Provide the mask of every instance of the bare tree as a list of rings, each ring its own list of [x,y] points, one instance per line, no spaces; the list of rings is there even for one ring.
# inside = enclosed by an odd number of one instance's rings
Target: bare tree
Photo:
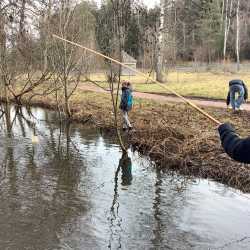
[[[4,89],[4,95],[6,98],[7,94],[7,90],[5,82],[5,77],[6,77],[4,72],[5,72],[4,68],[5,68],[4,62],[4,58],[6,53],[6,42],[5,25],[5,17],[1,12],[0,14],[0,59],[1,63],[0,67],[1,71],[1,77],[0,81],[1,85],[0,87]],[[3,9],[2,4],[0,1],[0,9]]]
[[[232,9],[233,5],[233,0],[226,0],[225,9],[225,15],[224,32],[224,40],[223,55],[224,63],[226,59],[226,57],[227,44],[229,32],[231,24]],[[230,8],[229,5],[229,1],[230,3]]]
[[[82,74],[85,74],[88,69],[88,58],[86,58],[86,53],[82,53],[81,49],[67,44],[67,42],[55,41],[50,51],[50,59],[53,67],[58,77],[59,83],[62,89],[62,99],[64,103],[64,109],[68,119],[72,116],[70,104],[70,98],[74,93],[81,79]],[[77,4],[73,5],[71,1],[65,0],[60,0],[60,4],[59,9],[56,9],[50,24],[50,31],[63,37],[82,44],[87,43],[94,39],[94,20],[86,22],[86,14],[88,19],[93,18],[86,9],[84,4]]]
[[[48,68],[48,53],[49,47],[48,49],[49,43],[50,39],[51,41],[50,27],[49,29],[51,15],[52,9],[52,0],[48,0],[46,6],[44,10],[43,17],[43,24],[42,31],[44,42],[43,59],[44,57],[43,71],[46,71]]]
[[[237,71],[241,70],[240,69],[240,46],[239,44],[240,28],[239,15],[240,1],[241,0],[237,0],[236,16],[236,48],[237,64]]]
[[[113,22],[115,34],[114,32],[114,45],[116,45],[113,52],[117,53],[118,59],[121,63],[122,59],[122,51],[124,47],[125,33],[125,18],[127,6],[129,8],[131,4],[131,1],[121,0],[111,0],[113,11],[114,17]],[[118,70],[118,81],[116,93],[115,94],[114,88],[114,84],[113,77],[111,77],[110,86],[110,90],[114,114],[115,125],[118,139],[123,152],[126,152],[126,149],[122,140],[118,126],[118,103],[119,93],[121,81],[121,75],[122,69],[121,65],[119,65]],[[112,63],[111,65],[111,76],[112,74]]]
[[[0,67],[1,79],[1,84],[4,89],[4,95],[7,102],[9,98],[14,98],[17,103],[21,104],[23,96],[31,92],[50,78],[51,74],[47,71],[45,72],[41,71],[40,62],[40,58],[36,51],[40,51],[38,42],[36,43],[33,32],[36,32],[36,27],[32,25],[33,18],[38,14],[33,1],[23,0],[19,2],[13,1],[6,2],[6,6],[1,5],[0,25],[1,41],[0,49],[1,63]]]

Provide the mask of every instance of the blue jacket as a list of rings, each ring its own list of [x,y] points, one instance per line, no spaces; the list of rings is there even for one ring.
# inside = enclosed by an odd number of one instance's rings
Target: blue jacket
[[[122,87],[122,94],[121,99],[120,106],[119,106],[121,110],[126,111],[130,111],[132,108],[132,91],[131,89],[126,87]]]
[[[243,139],[242,139],[236,134],[235,130],[229,123],[225,123],[225,124],[220,125],[218,129],[219,132],[222,145],[226,153],[233,159],[239,162],[246,163],[250,163],[250,137]]]

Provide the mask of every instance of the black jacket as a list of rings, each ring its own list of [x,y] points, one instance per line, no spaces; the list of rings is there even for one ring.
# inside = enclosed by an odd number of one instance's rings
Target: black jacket
[[[218,129],[219,132],[222,145],[226,153],[233,159],[239,162],[246,163],[250,163],[250,137],[243,139],[239,138],[234,129],[230,124],[226,123],[221,125],[220,125]]]
[[[235,85],[242,85],[244,89],[244,99],[247,100],[248,98],[248,89],[244,82],[241,80],[235,79],[237,80],[231,80],[229,83],[229,87]],[[230,92],[229,90],[227,97],[227,101],[226,102],[228,106],[230,102]]]

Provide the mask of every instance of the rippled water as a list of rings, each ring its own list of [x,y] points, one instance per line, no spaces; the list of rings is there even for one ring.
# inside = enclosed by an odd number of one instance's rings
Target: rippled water
[[[14,118],[12,133],[6,134],[6,121],[1,120],[0,144],[0,220],[1,224],[0,237],[0,249],[109,249],[250,249],[250,196],[211,181],[184,178],[171,173],[165,173],[155,170],[149,160],[140,156],[136,153],[129,152],[129,158],[121,160],[122,155],[116,143],[108,137],[78,124],[66,124],[60,125],[55,114],[41,109],[32,109],[32,117],[23,108],[23,116],[15,116],[13,109],[11,122]],[[36,126],[35,132],[39,138],[39,144],[32,144],[31,140],[34,129],[31,122],[35,122]]]

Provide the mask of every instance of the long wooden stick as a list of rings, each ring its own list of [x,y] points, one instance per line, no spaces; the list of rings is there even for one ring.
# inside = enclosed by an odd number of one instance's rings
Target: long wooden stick
[[[103,54],[94,50],[81,45],[71,41],[63,38],[54,34],[53,33],[53,37],[60,40],[67,42],[69,42],[68,43],[81,48],[92,53],[100,56],[107,59],[128,69],[144,77],[145,78],[149,79],[153,82],[154,82],[163,88],[167,90],[181,99],[186,103],[191,106],[196,110],[202,114],[210,120],[214,122],[216,125],[220,125],[222,123],[216,119],[200,108],[195,104],[178,93],[161,83],[149,76],[129,66],[125,65],[125,64]]]

